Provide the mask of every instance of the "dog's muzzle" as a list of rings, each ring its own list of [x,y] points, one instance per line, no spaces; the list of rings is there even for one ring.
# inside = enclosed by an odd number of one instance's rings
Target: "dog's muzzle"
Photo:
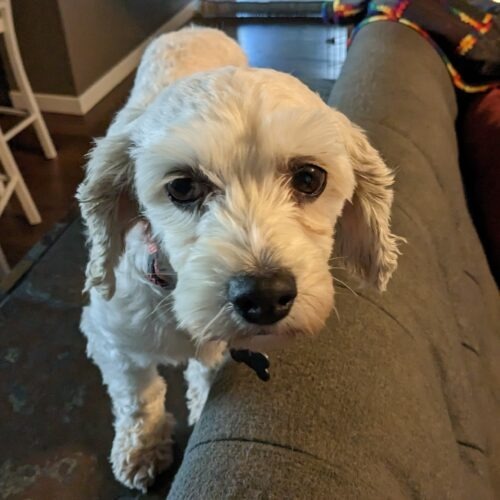
[[[291,309],[297,294],[296,280],[290,271],[283,269],[263,274],[240,274],[233,277],[229,280],[227,295],[228,300],[233,306],[235,311],[244,319],[251,324],[267,325],[275,323],[287,316]]]

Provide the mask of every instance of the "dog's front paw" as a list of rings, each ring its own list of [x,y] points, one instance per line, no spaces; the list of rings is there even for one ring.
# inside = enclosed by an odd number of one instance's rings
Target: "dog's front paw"
[[[129,488],[134,488],[145,492],[154,481],[156,476],[171,465],[173,460],[171,432],[173,427],[173,417],[169,414],[165,414],[160,421],[153,425],[142,419],[138,420],[131,426],[116,424],[116,432],[110,458],[114,474],[117,480]]]
[[[215,369],[207,367],[195,359],[190,359],[187,368],[184,373],[188,386],[186,395],[187,405],[189,411],[188,422],[189,425],[193,425],[199,420],[209,394],[211,384],[215,373]]]
[[[186,393],[187,405],[189,411],[188,420],[188,425],[193,426],[197,423],[201,416],[208,395],[208,391],[203,391],[196,387],[190,387]]]

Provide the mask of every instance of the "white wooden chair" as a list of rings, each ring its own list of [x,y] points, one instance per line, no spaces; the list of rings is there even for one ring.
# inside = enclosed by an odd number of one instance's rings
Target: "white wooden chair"
[[[25,110],[0,106],[0,113],[14,115],[20,117],[20,121],[10,129],[5,131],[0,128],[0,161],[4,174],[0,174],[0,216],[12,195],[16,195],[30,224],[37,224],[41,222],[41,217],[21,174],[7,142],[28,126],[33,125],[46,159],[56,158],[57,154],[33,93],[23,65],[17,41],[13,20],[10,0],[0,0],[0,33],[4,38],[8,59],[15,81],[24,101]]]

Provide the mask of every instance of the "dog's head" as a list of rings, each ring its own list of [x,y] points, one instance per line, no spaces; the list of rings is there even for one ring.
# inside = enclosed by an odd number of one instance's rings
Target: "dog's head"
[[[392,174],[358,128],[291,76],[270,70],[225,68],[184,78],[164,90],[143,114],[122,131],[99,140],[91,154],[86,179],[79,190],[83,215],[88,227],[91,249],[87,275],[87,288],[96,287],[107,297],[114,292],[114,269],[121,251],[117,207],[120,194],[125,188],[132,192],[177,275],[177,284],[173,294],[173,309],[180,327],[186,329],[198,343],[219,338],[231,342],[263,336],[280,338],[319,331],[333,306],[333,288],[329,265],[337,222],[336,246],[349,268],[363,280],[383,291],[397,263],[397,238],[389,232]]]

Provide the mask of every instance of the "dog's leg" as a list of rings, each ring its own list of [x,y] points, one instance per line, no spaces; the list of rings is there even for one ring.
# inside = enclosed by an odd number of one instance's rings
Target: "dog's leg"
[[[190,359],[187,367],[184,373],[186,381],[188,385],[186,396],[189,413],[188,421],[189,425],[193,425],[198,421],[200,417],[209,393],[210,388],[216,373],[216,369],[207,367],[195,359]]]
[[[199,419],[206,402],[210,388],[214,379],[218,369],[224,360],[224,354],[226,350],[226,344],[223,342],[209,342],[198,351],[198,359],[193,358],[189,360],[188,365],[184,373],[185,378],[188,385],[186,396],[189,413],[188,421],[189,425],[194,425]]]
[[[96,353],[89,352],[101,370],[105,384],[111,397],[115,419],[115,434],[110,459],[115,477],[126,486],[145,491],[157,474],[172,464],[172,442],[171,435],[174,423],[173,416],[165,411],[164,402],[166,391],[166,383],[159,375],[155,366],[144,368],[133,365],[128,359],[116,357],[101,349]]]

